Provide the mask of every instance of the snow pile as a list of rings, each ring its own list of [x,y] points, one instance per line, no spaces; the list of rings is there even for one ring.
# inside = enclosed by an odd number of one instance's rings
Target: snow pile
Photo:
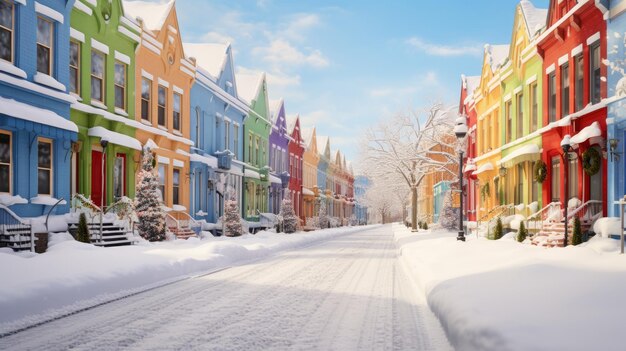
[[[440,320],[453,346],[459,350],[623,350],[623,317],[626,313],[626,306],[621,302],[626,293],[626,256],[619,254],[619,241],[597,237],[577,247],[547,249],[518,243],[513,240],[492,241],[468,235],[466,242],[458,242],[454,232],[422,232],[415,234],[400,226],[394,226],[394,234],[399,250],[401,264],[406,265],[426,295],[429,305]]]
[[[611,217],[607,217],[605,218],[601,218],[596,221],[593,226],[593,231],[598,235],[603,238],[607,238],[612,235],[615,235],[619,237],[621,231],[620,228],[621,224],[619,218]]]
[[[214,237],[209,235],[204,241],[196,238],[154,243],[143,241],[139,245],[122,247],[102,248],[74,241],[68,233],[60,233],[50,236],[48,253],[26,257],[0,250],[0,265],[3,269],[3,282],[0,287],[0,334],[40,322],[166,283],[187,278],[197,273],[203,273],[262,258],[279,251],[305,246],[318,241],[361,230],[365,227],[351,228],[339,228],[287,235],[261,231],[255,235],[247,234],[237,238]]]

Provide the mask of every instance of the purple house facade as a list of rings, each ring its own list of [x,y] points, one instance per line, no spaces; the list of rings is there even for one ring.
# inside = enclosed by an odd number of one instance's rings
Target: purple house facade
[[[269,147],[270,187],[269,208],[272,213],[278,214],[280,210],[280,205],[285,193],[285,190],[289,184],[288,163],[288,146],[290,138],[287,130],[284,103],[283,99],[270,102],[270,115],[272,127],[269,139]]]

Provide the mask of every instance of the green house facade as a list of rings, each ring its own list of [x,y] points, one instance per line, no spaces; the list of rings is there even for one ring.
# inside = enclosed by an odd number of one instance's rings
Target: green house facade
[[[80,102],[72,105],[71,120],[78,125],[79,133],[77,146],[72,158],[72,193],[78,193],[90,198],[98,206],[110,204],[122,196],[135,197],[135,171],[139,165],[141,145],[135,138],[135,73],[135,50],[140,42],[140,29],[136,21],[125,16],[121,0],[112,1],[84,2],[78,1],[74,7],[71,14],[70,71],[70,90]]]
[[[250,112],[244,123],[243,135],[244,149],[244,167],[242,216],[248,221],[256,221],[260,219],[259,213],[265,213],[269,211],[269,138],[271,131],[271,123],[269,117],[269,108],[267,86],[265,74],[258,75],[252,74],[236,74],[239,97],[250,106]]]

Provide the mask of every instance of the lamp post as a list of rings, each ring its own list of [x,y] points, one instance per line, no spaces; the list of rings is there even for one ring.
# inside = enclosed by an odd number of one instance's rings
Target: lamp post
[[[460,204],[459,219],[459,223],[457,241],[465,241],[465,234],[463,224],[463,163],[464,151],[461,144],[459,150],[459,196]],[[468,130],[465,117],[461,116],[456,119],[455,123],[454,132],[458,140],[461,141],[465,138]]]
[[[105,184],[106,180],[105,176],[106,156],[106,152],[108,144],[108,140],[102,140],[101,138],[100,144],[103,150],[102,154],[101,167],[101,188],[100,219],[100,223],[99,227],[100,233],[100,241],[102,244],[103,238],[103,218],[105,202]]]
[[[563,151],[565,177],[564,175],[564,203],[565,207],[564,214],[564,247],[567,247],[568,243],[568,213],[569,183],[568,185],[569,177],[569,153],[571,149],[570,139],[570,135],[566,135],[561,142],[561,146]]]

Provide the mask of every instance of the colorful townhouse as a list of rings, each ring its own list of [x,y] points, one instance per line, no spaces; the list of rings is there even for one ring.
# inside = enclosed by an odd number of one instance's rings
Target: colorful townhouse
[[[76,144],[78,128],[70,119],[70,105],[77,100],[69,94],[70,78],[68,73],[70,32],[70,14],[75,1],[44,0],[40,1],[4,1],[0,2],[0,203],[8,207],[18,215],[30,217],[45,215],[59,200],[65,200],[55,209],[55,213],[68,213],[70,194],[70,160]]]
[[[303,159],[303,177],[302,181],[303,209],[303,216],[305,220],[305,225],[307,219],[317,216],[319,198],[321,193],[318,182],[319,178],[318,174],[320,155],[317,148],[317,140],[315,127],[309,129],[303,128],[301,134],[304,146]]]
[[[293,155],[288,155],[288,149],[290,140],[290,136],[288,131],[285,113],[284,100],[280,99],[275,101],[270,101],[270,113],[271,131],[269,137],[269,165],[270,171],[269,175],[270,181],[269,206],[269,211],[275,214],[279,213],[281,204],[285,194],[285,189],[289,186],[289,177],[295,177],[298,172],[296,168],[292,167],[293,159]],[[296,204],[294,200],[294,209],[296,208]],[[289,170],[286,164],[289,162]]]
[[[468,222],[477,222],[477,212],[478,198],[480,191],[476,177],[471,174],[476,170],[474,160],[477,155],[477,118],[473,96],[474,91],[478,86],[480,82],[480,76],[469,76],[461,75],[461,89],[459,105],[459,116],[465,116],[468,128],[464,166],[464,175],[467,182],[465,190],[465,215]]]
[[[121,0],[109,2],[84,2],[77,0],[72,10],[69,46],[69,91],[79,100],[71,107],[71,119],[78,125],[79,131],[78,138],[71,156],[71,194],[82,194],[99,207],[105,207],[123,196],[134,198],[135,192],[135,174],[138,169],[142,145],[136,138],[135,103],[135,51],[140,41],[141,30],[135,20],[125,15]]]
[[[607,170],[607,161],[602,155],[605,150],[607,110],[606,105],[607,89],[603,79],[607,73],[606,67],[602,62],[607,56],[606,37],[606,22],[603,17],[607,11],[606,1],[598,1],[550,0],[546,29],[537,40],[537,50],[543,59],[543,122],[545,130],[542,134],[542,159],[547,167],[547,177],[543,183],[543,196],[544,204],[556,202],[569,207],[569,200],[575,198],[581,201],[573,207],[586,206],[595,213],[601,212],[606,216]],[[568,135],[572,150],[567,161],[563,156],[562,142]],[[566,175],[564,162],[568,162],[567,182],[569,197],[565,198]]]
[[[328,173],[329,172],[330,154],[330,142],[328,137],[322,136],[316,136],[318,156],[319,155],[317,174],[317,182],[318,190],[316,195],[320,202],[325,202],[326,206],[326,212],[330,217],[332,214],[331,194]]]
[[[543,123],[541,116],[542,107],[541,94],[543,85],[542,72],[542,60],[536,49],[536,40],[545,27],[547,9],[536,9],[529,1],[522,1],[516,6],[511,43],[506,64],[500,71],[502,98],[500,107],[501,115],[500,127],[502,144],[501,149],[501,159],[496,163],[502,186],[502,204],[515,206],[519,214],[526,216],[533,214],[542,208],[541,193],[541,185],[533,179],[535,165],[541,158],[542,138],[540,133]]]
[[[200,44],[184,43],[184,51],[197,66],[195,82],[191,90],[191,100],[190,137],[194,144],[191,148],[190,156],[190,204],[189,213],[196,219],[214,223],[223,215],[225,201],[229,196],[242,204],[243,164],[243,125],[249,111],[248,105],[238,98],[234,69],[232,46],[222,44]]]
[[[370,183],[368,178],[362,175],[358,175],[354,177],[354,197],[356,201],[355,210],[355,214],[359,225],[363,225],[368,223],[369,217],[369,213],[368,206],[366,206],[364,199],[368,188]]]
[[[259,221],[261,213],[268,212],[268,195],[270,183],[269,178],[268,152],[271,123],[269,119],[269,110],[268,95],[266,79],[264,73],[260,75],[254,74],[236,74],[238,93],[240,98],[250,106],[249,113],[244,125],[243,135],[245,160],[243,185],[244,189],[242,216],[249,221]]]
[[[609,66],[607,77],[608,98],[609,102],[607,119],[608,147],[608,190],[607,199],[609,216],[619,217],[619,206],[613,202],[623,199],[626,194],[625,182],[626,174],[626,73],[626,48],[623,41],[626,36],[626,0],[611,0],[607,25],[607,42]]]
[[[125,13],[136,19],[141,30],[139,47],[136,52],[135,75],[136,86],[134,98],[130,100],[135,102],[135,118],[139,126],[136,131],[136,138],[145,146],[149,147],[156,157],[159,187],[165,206],[178,212],[186,212],[189,207],[190,176],[190,147],[195,144],[190,138],[190,93],[196,74],[195,64],[184,53],[174,0],[162,4],[140,1],[123,1]]]
[[[287,117],[287,130],[289,137],[288,150],[289,156],[294,155],[294,159],[299,160],[299,166],[296,172],[290,176],[288,188],[292,195],[294,200],[294,207],[296,215],[301,219],[303,224],[305,220],[304,207],[304,198],[305,192],[303,183],[304,181],[305,168],[304,153],[305,147],[300,124],[300,119],[299,115]],[[313,187],[309,188],[307,194],[310,196],[315,194],[310,190]]]
[[[500,205],[503,205],[502,192],[497,166],[500,159],[501,136],[500,121],[501,92],[500,73],[509,53],[509,45],[485,45],[480,83],[474,93],[475,108],[478,121],[476,131],[478,143],[476,147],[478,155],[473,159],[476,169],[471,174],[477,177],[477,182],[480,189],[479,204],[477,208],[477,220],[482,221],[494,216]]]

